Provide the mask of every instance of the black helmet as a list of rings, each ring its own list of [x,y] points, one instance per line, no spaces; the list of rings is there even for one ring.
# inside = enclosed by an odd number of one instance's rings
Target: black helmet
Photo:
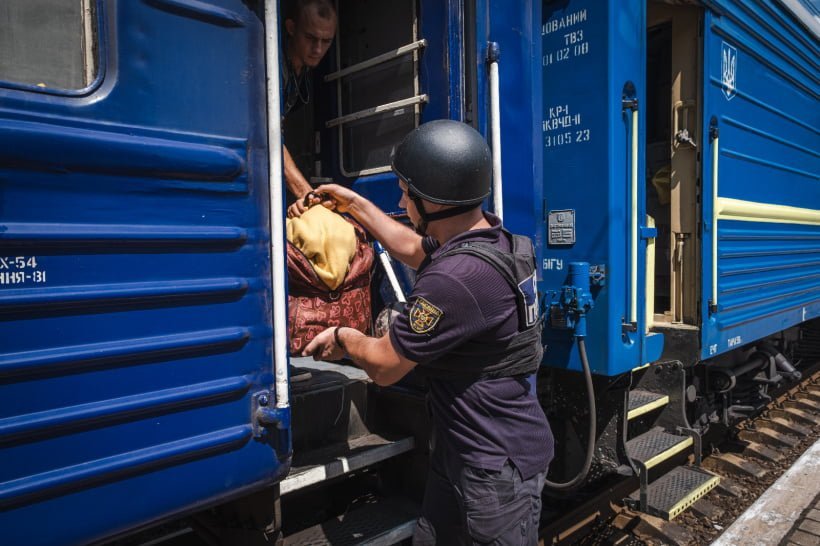
[[[423,124],[405,137],[395,150],[392,160],[392,169],[408,186],[408,194],[437,204],[456,205],[478,205],[489,195],[492,175],[492,160],[489,148],[483,137],[469,125],[453,120],[436,120]]]

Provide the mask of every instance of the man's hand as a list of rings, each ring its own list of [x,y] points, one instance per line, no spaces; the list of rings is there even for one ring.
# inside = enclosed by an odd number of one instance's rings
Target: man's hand
[[[287,215],[290,218],[300,216],[308,207],[298,205],[303,202],[304,197],[312,190],[311,186],[299,170],[291,156],[286,146],[283,146],[283,170],[286,187],[291,194],[297,197],[296,203],[288,208]]]
[[[304,200],[304,196],[298,198],[294,203],[287,208],[287,217],[290,218],[300,217],[303,213],[307,211],[309,207],[305,205]]]
[[[316,360],[339,360],[344,357],[345,351],[336,344],[334,333],[336,326],[325,330],[319,334],[307,345],[302,353],[302,356],[311,356]]]
[[[332,210],[342,213],[349,212],[351,205],[360,197],[357,193],[350,189],[336,184],[327,184],[317,187],[314,192],[320,195],[322,205]],[[315,202],[320,201],[317,197]]]

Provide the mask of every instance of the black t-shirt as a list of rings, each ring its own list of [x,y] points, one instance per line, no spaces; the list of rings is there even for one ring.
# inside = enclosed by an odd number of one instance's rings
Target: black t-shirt
[[[303,67],[301,74],[297,76],[291,67],[289,62],[285,62],[282,77],[283,99],[283,114],[282,123],[283,141],[297,167],[308,181],[314,173],[314,131],[313,86],[314,82],[313,73],[308,67]],[[288,189],[287,194],[287,206],[294,202],[296,198]]]
[[[404,358],[433,367],[448,354],[472,355],[479,363],[483,346],[504,341],[518,334],[518,317],[515,294],[501,274],[485,261],[473,255],[457,254],[435,260],[437,256],[458,244],[468,241],[491,243],[509,252],[509,241],[502,235],[500,219],[486,213],[492,228],[469,231],[450,240],[432,254],[433,261],[418,276],[405,313],[396,318],[390,332],[392,345]],[[526,479],[546,469],[553,455],[553,438],[548,423],[530,382],[525,378],[506,378],[475,380],[448,380],[430,377],[428,383],[437,449],[450,449],[463,463],[479,468],[499,470],[509,458]]]

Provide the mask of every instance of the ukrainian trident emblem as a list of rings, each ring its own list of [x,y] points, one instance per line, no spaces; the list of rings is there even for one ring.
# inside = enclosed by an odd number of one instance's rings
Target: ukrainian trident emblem
[[[736,95],[737,59],[737,49],[722,41],[721,54],[722,63],[721,61],[722,91],[727,100],[731,100]]]

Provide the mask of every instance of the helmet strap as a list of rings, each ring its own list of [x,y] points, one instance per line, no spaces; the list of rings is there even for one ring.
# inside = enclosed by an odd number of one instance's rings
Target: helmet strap
[[[416,233],[422,236],[425,236],[428,223],[428,216],[426,211],[424,207],[423,200],[418,196],[414,193],[410,192],[409,196],[413,201],[420,217],[420,222],[415,228]]]
[[[419,224],[416,228],[416,232],[420,235],[425,236],[429,222],[443,219],[463,214],[480,206],[481,202],[473,204],[456,206],[451,208],[432,213],[428,213],[424,207],[423,200],[419,196],[414,193],[410,192],[409,196],[413,201],[420,216],[420,220]]]
[[[429,222],[459,215],[470,211],[480,206],[481,202],[476,204],[464,205],[458,206],[433,213],[427,213],[427,221]]]

